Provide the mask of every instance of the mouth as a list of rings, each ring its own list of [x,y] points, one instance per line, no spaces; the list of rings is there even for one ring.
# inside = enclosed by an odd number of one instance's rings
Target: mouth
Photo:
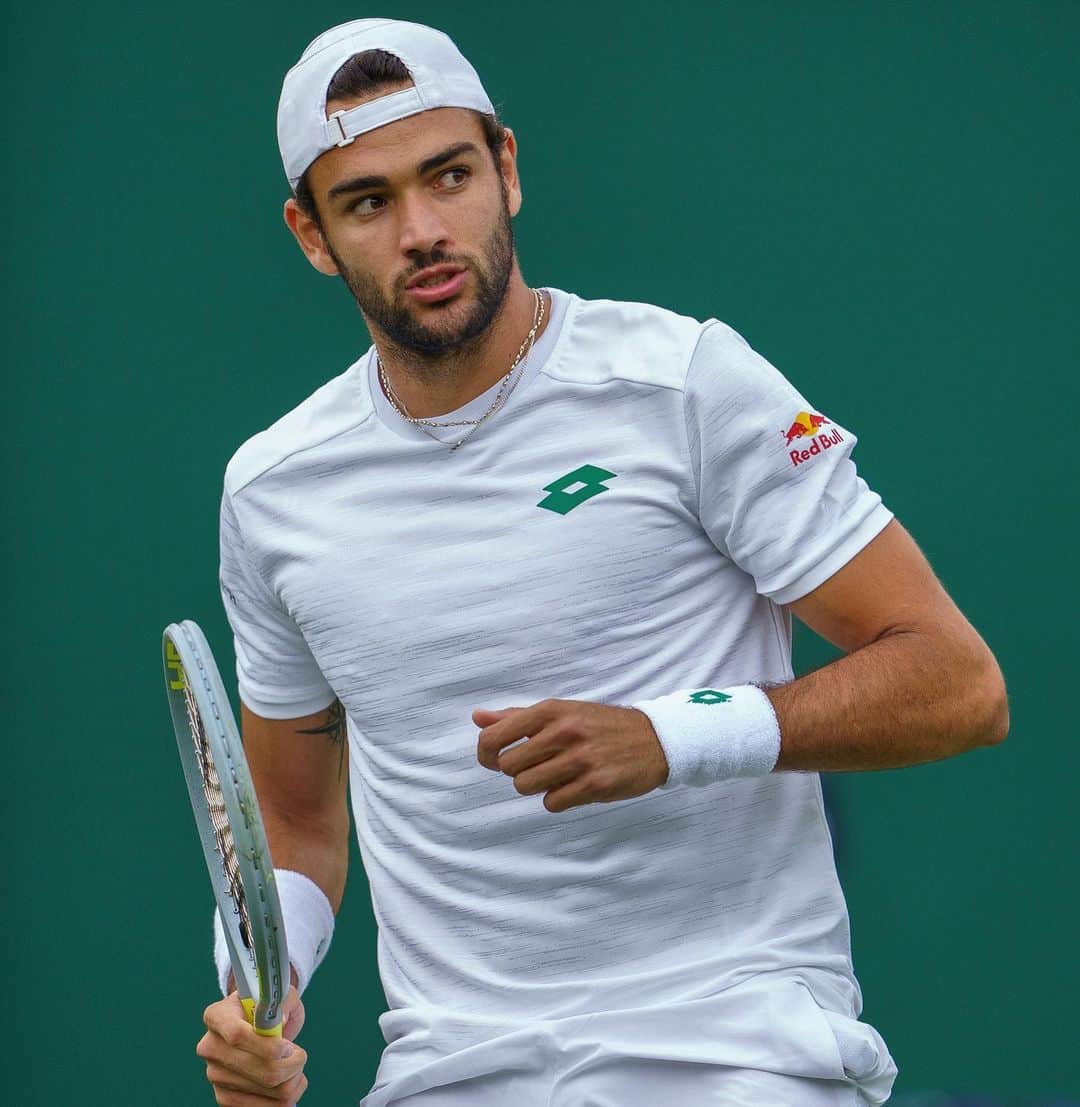
[[[458,293],[464,284],[469,272],[457,265],[447,264],[440,264],[423,269],[412,278],[406,288],[408,295],[415,301],[422,303],[436,303],[450,298]]]

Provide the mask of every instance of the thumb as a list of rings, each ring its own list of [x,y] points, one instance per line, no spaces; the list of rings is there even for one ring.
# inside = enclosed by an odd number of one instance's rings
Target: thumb
[[[295,986],[291,986],[288,994],[282,1004],[283,1036],[290,1041],[294,1040],[300,1032],[304,1024],[306,1016],[304,1006]]]

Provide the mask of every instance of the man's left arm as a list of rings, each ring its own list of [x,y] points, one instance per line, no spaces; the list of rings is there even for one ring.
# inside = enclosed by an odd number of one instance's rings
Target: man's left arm
[[[912,538],[895,519],[857,555],[823,584],[787,607],[800,620],[846,655],[794,681],[764,689],[776,712],[782,743],[776,770],[848,771],[892,768],[933,761],[1004,740],[1010,724],[1004,678],[992,653],[946,592]]]
[[[1003,740],[1008,730],[1008,708],[1003,677],[991,652],[945,591],[911,537],[894,519],[838,572],[808,594],[786,606],[800,619],[846,655],[792,682],[765,687],[780,730],[780,752],[774,770],[845,771],[893,768],[936,760]],[[472,717],[480,729],[477,758],[485,767],[507,774],[522,795],[543,794],[547,810],[560,811],[592,802],[612,802],[644,794],[668,782],[668,763],[649,717],[637,709],[569,700],[548,700],[526,707],[477,710]]]

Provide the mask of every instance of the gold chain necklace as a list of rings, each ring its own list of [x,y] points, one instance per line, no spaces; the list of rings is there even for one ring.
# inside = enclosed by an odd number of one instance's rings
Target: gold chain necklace
[[[534,344],[536,335],[545,317],[546,303],[541,293],[534,289],[536,301],[533,324],[521,345],[509,369],[501,380],[498,392],[487,410],[475,419],[451,421],[419,418],[411,416],[393,389],[377,351],[376,358],[379,378],[390,402],[399,415],[435,440],[447,444],[439,436],[431,433],[428,427],[468,426],[472,428],[461,438],[450,444],[450,452],[454,451],[476,432],[480,425],[497,412],[509,398],[523,373],[514,374],[519,365],[523,369]]]

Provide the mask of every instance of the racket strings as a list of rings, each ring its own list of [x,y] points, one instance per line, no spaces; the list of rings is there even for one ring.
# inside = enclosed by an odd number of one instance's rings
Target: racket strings
[[[184,697],[192,739],[200,769],[201,778],[218,852],[221,856],[224,875],[239,918],[239,927],[242,941],[249,952],[253,947],[252,930],[247,901],[240,873],[235,846],[216,766],[210,751],[203,721],[196,702],[186,679],[184,685]]]

